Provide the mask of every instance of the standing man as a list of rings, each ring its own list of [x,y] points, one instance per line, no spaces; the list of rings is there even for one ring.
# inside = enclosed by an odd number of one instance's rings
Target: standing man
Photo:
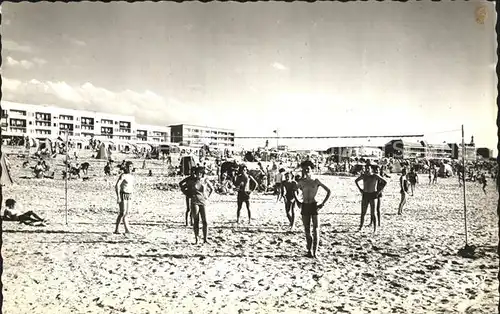
[[[251,223],[251,214],[249,201],[250,195],[258,185],[257,181],[250,175],[248,174],[248,170],[245,164],[239,167],[239,173],[235,180],[235,186],[237,190],[237,224],[239,224],[240,213],[242,208],[243,203],[245,203],[247,208],[249,223]],[[250,189],[250,182],[253,181],[254,189]]]
[[[191,173],[190,175],[179,182],[179,186],[181,190],[181,191],[185,196],[186,209],[185,216],[185,221],[187,227],[188,225],[188,219],[190,212],[191,207],[190,203],[191,195],[192,197],[191,192],[188,188],[188,186],[191,186],[191,181],[195,181],[194,168],[191,169]],[[190,219],[190,224],[192,227],[193,223],[193,217],[191,214]]]
[[[188,181],[186,188],[191,196],[191,218],[194,222],[193,226],[195,237],[195,244],[199,243],[198,242],[199,232],[199,222],[201,216],[202,223],[202,227],[203,237],[204,243],[208,243],[207,240],[208,227],[206,215],[206,204],[207,200],[210,196],[214,190],[210,182],[204,178],[204,173],[205,169],[202,167],[196,167],[193,172],[194,174],[194,178]]]
[[[378,193],[376,205],[376,214],[378,225],[379,228],[381,225],[381,209],[380,211],[381,205],[382,191],[385,187],[387,182],[383,181],[379,181],[378,184],[377,188],[380,192]],[[385,176],[389,177],[388,176],[384,174],[382,168],[374,165],[373,170],[375,175],[378,175],[383,178]],[[370,227],[373,222],[374,224],[373,216],[371,219],[370,225]]]
[[[418,175],[416,172],[414,167],[412,167],[408,175],[408,179],[410,183],[412,196],[414,196],[414,191],[419,180],[418,179]]]
[[[381,193],[383,188],[387,183],[387,181],[378,175],[373,173],[371,165],[367,164],[365,167],[365,172],[360,175],[355,181],[356,185],[362,194],[361,209],[361,219],[360,224],[359,231],[361,231],[364,224],[364,220],[367,210],[369,204],[370,208],[371,219],[373,223],[373,231],[375,234],[378,224],[377,217],[375,214],[375,200],[377,200]],[[363,189],[359,185],[359,181],[363,180]]]
[[[312,178],[312,170],[315,166],[309,159],[301,163],[301,167],[303,171],[304,176],[297,184],[298,189],[295,194],[295,200],[300,208],[306,236],[307,248],[308,251],[305,257],[310,257],[317,258],[317,251],[319,239],[319,225],[318,212],[329,198],[331,194],[330,189],[319,180]],[[319,187],[322,187],[327,193],[325,199],[319,205],[315,199]],[[303,202],[300,202],[297,197],[299,189],[302,193]],[[311,220],[313,225],[312,236],[311,233]]]
[[[135,178],[131,173],[132,162],[128,160],[125,164],[123,168],[123,173],[119,177],[115,186],[115,189],[117,197],[117,202],[119,205],[119,214],[117,218],[116,223],[115,234],[119,234],[119,224],[123,221],[125,233],[129,233],[127,214],[129,213],[131,203],[132,195],[134,191]]]

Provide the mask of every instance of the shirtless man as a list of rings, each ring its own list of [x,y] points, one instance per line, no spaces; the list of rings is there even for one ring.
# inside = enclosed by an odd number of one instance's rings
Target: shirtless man
[[[239,224],[240,213],[242,208],[243,203],[245,202],[248,214],[249,222],[250,224],[251,220],[251,214],[249,201],[250,195],[253,191],[250,187],[250,181],[253,181],[255,189],[259,185],[252,176],[247,173],[249,171],[245,165],[241,165],[239,169],[239,173],[235,180],[235,186],[237,190],[237,224]]]
[[[288,220],[290,225],[290,229],[293,229],[295,218],[294,208],[295,206],[295,191],[298,189],[296,181],[290,180],[291,173],[284,173],[284,181],[282,182],[280,194],[283,199],[285,203],[285,209]]]
[[[123,167],[123,173],[119,177],[115,186],[115,189],[117,197],[117,202],[119,205],[119,213],[116,222],[115,234],[119,234],[119,224],[123,221],[126,234],[130,232],[128,225],[127,215],[130,209],[132,194],[134,191],[134,187],[135,179],[131,172],[132,162],[128,160]]]
[[[204,243],[208,243],[207,240],[208,226],[206,216],[206,204],[207,200],[210,196],[213,193],[214,189],[209,180],[206,180],[203,175],[205,171],[203,167],[194,168],[194,179],[187,182],[187,189],[191,197],[191,216],[194,221],[193,227],[195,236],[195,244],[199,243],[198,242],[199,230],[199,221],[201,215],[203,236]],[[209,190],[207,195],[207,189]]]
[[[297,184],[298,191],[297,189],[294,195],[298,206],[301,208],[301,212],[306,238],[307,248],[308,252],[305,257],[312,257],[317,258],[317,251],[319,239],[319,227],[318,210],[322,208],[331,195],[330,189],[319,180],[311,177],[314,165],[309,159],[301,163],[301,167],[303,171],[303,177]],[[328,193],[322,203],[318,204],[315,199],[319,187],[321,187]],[[302,193],[303,202],[298,201],[298,193],[299,189]],[[311,233],[311,219],[313,225],[312,236]]]
[[[358,177],[355,181],[356,185],[362,194],[361,211],[361,219],[360,224],[359,231],[361,231],[364,224],[364,220],[367,210],[369,204],[370,206],[370,212],[373,223],[374,232],[375,234],[378,225],[377,218],[375,214],[375,202],[381,193],[382,189],[387,183],[387,181],[378,175],[372,172],[372,168],[368,163],[365,167],[365,172]],[[363,180],[363,189],[359,185],[359,181]]]
[[[192,227],[193,223],[193,215],[189,216],[191,208],[190,201],[191,196],[188,189],[187,188],[190,182],[195,180],[194,169],[196,168],[192,168],[191,170],[191,174],[190,175],[179,182],[179,186],[181,190],[181,191],[185,196],[186,209],[185,216],[185,223],[187,227],[188,225],[188,217],[190,217],[190,224]]]
[[[380,192],[377,197],[376,210],[376,214],[378,225],[379,228],[381,225],[381,212],[380,210],[381,206],[381,202],[382,192]],[[384,175],[382,169],[377,166],[373,166],[373,170],[376,175],[380,175],[383,179]],[[382,191],[385,187],[386,185],[387,184],[379,180],[378,185],[379,183],[378,190]],[[371,217],[370,226],[374,223],[373,217]]]
[[[408,174],[408,180],[410,183],[412,196],[414,196],[414,191],[416,187],[416,185],[419,181],[418,175],[416,172],[414,167],[413,166],[410,170],[410,171]]]

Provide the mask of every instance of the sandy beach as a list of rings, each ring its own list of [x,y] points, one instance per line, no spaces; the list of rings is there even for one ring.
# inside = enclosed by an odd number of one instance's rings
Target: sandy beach
[[[32,210],[50,221],[46,227],[31,227],[12,222],[3,222],[3,255],[4,313],[277,313],[495,313],[498,302],[496,274],[498,270],[496,201],[498,196],[490,178],[486,196],[477,183],[467,183],[469,242],[477,247],[475,259],[459,257],[456,252],[465,245],[463,218],[463,195],[456,178],[440,179],[435,187],[428,185],[427,177],[422,175],[415,196],[409,198],[404,216],[396,215],[399,198],[397,176],[393,173],[384,193],[382,227],[375,237],[367,226],[361,233],[356,232],[360,216],[360,197],[352,177],[319,176],[332,190],[332,197],[320,214],[320,260],[305,258],[305,239],[298,209],[295,230],[289,231],[283,203],[277,203],[273,195],[253,194],[251,198],[253,221],[248,225],[246,210],[242,210],[242,225],[236,226],[236,196],[213,195],[208,206],[209,245],[193,245],[193,229],[184,225],[184,198],[179,190],[159,190],[156,184],[177,182],[182,179],[162,176],[162,161],[147,161],[147,169],[141,169],[142,161],[136,160],[137,190],[130,219],[132,234],[112,234],[118,209],[113,188],[118,175],[103,177],[104,161],[90,160],[89,180],[69,180],[68,226],[65,222],[64,182],[61,178],[62,159],[55,160],[56,179],[32,179],[31,170],[21,168],[22,159],[10,158],[11,172],[17,185],[3,188],[3,200],[13,197],[27,210]],[[153,169],[154,177],[146,176],[149,169]]]

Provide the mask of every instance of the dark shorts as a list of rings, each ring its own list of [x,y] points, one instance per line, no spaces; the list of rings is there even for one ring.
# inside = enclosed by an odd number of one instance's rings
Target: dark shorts
[[[250,197],[250,192],[246,191],[238,191],[237,198],[237,202],[240,203],[244,202],[249,201]]]
[[[301,214],[302,215],[318,215],[318,207],[317,203],[302,203]]]
[[[378,192],[363,192],[362,201],[366,202],[377,199],[378,198],[377,196]]]
[[[127,193],[121,192],[120,194],[122,201],[127,200],[131,200],[131,193]]]

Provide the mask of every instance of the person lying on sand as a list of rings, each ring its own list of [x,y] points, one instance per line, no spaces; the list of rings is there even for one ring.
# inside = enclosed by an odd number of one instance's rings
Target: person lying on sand
[[[295,218],[295,214],[294,210],[295,206],[295,192],[298,188],[296,182],[290,179],[291,174],[287,172],[284,176],[284,180],[281,186],[281,197],[283,198],[285,205],[285,209],[286,213],[289,223],[290,229],[293,229]]]
[[[360,224],[359,231],[361,231],[364,224],[364,220],[367,210],[369,204],[370,206],[370,212],[374,230],[372,231],[375,233],[378,225],[377,218],[375,214],[375,202],[381,193],[382,189],[380,188],[386,185],[387,181],[378,175],[373,173],[371,165],[368,162],[365,168],[365,172],[358,177],[355,181],[356,185],[362,194],[361,209],[361,219]],[[363,189],[359,185],[359,181],[363,180]]]
[[[5,221],[17,221],[24,224],[34,226],[45,226],[46,221],[32,211],[29,211],[22,214],[16,211],[16,201],[13,199],[7,199],[5,203],[6,207],[4,214],[2,218]]]
[[[194,222],[193,226],[195,237],[195,244],[199,243],[198,242],[199,232],[199,225],[200,217],[201,215],[203,236],[204,243],[208,243],[207,240],[208,226],[206,216],[206,204],[207,200],[210,196],[213,193],[214,189],[209,180],[205,179],[203,175],[205,169],[202,167],[195,167],[194,170],[194,178],[187,181],[186,185],[186,189],[189,191],[188,194],[191,195],[191,217]],[[207,196],[207,189],[209,190]]]
[[[242,207],[243,203],[245,203],[247,208],[249,223],[251,222],[250,199],[250,194],[254,191],[250,187],[250,182],[253,181],[255,189],[258,185],[257,181],[253,177],[248,174],[248,170],[245,165],[241,165],[239,169],[239,173],[235,180],[235,186],[237,190],[237,224],[239,224],[240,214]]]
[[[297,182],[297,189],[294,195],[297,205],[301,208],[301,212],[306,238],[307,252],[306,257],[317,257],[317,251],[319,239],[319,225],[318,212],[324,205],[331,195],[330,189],[319,180],[312,177],[312,170],[315,166],[309,159],[301,163],[303,178]],[[328,193],[322,203],[318,204],[315,199],[320,186]],[[302,193],[303,202],[300,202],[298,198],[298,193],[299,189]],[[313,225],[312,236],[311,233],[311,219]]]
[[[190,191],[188,189],[189,184],[191,181],[195,181],[196,179],[194,171],[195,167],[191,169],[191,173],[190,175],[179,182],[179,186],[181,190],[181,191],[185,196],[186,209],[185,216],[185,222],[187,227],[188,225],[188,217],[190,217],[190,224],[192,227],[193,223],[193,215],[189,216],[191,208],[190,201],[190,200],[192,196]]]
[[[119,213],[116,222],[115,234],[119,234],[119,224],[123,221],[126,234],[130,232],[128,224],[128,220],[127,215],[129,213],[131,204],[132,196],[134,190],[135,178],[131,173],[132,163],[133,162],[127,161],[123,168],[124,172],[120,175],[115,186],[115,189],[117,197],[117,202],[119,205]]]

